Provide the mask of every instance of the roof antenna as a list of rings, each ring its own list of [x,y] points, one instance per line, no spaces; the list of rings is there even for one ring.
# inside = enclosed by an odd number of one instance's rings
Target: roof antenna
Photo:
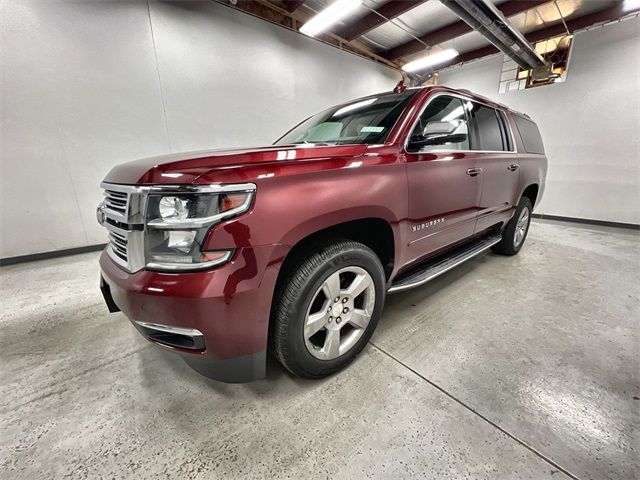
[[[396,85],[393,90],[393,93],[403,93],[405,90],[406,92],[407,87],[404,82],[404,80],[400,80]]]
[[[422,86],[425,82],[429,80],[433,77],[434,73],[433,69],[429,69],[428,71],[422,74],[408,73],[406,74],[409,81],[411,87],[417,87]]]

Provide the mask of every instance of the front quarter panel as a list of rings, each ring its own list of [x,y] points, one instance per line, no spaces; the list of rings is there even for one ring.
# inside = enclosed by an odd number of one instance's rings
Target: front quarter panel
[[[306,237],[318,231],[344,222],[365,218],[381,218],[389,223],[394,233],[396,255],[402,248],[402,230],[399,223],[406,218],[407,200],[405,164],[401,163],[394,151],[384,147],[370,149],[363,155],[355,157],[323,159],[306,162],[279,164],[269,168],[262,166],[259,171],[245,171],[242,180],[256,183],[257,187],[254,203],[250,213],[212,228],[204,248],[210,250],[249,246],[283,244],[291,247]],[[199,183],[220,182],[220,176],[217,171],[200,179]]]

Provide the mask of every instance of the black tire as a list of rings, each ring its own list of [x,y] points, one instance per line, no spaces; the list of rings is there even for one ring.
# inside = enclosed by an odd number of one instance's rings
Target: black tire
[[[289,279],[281,287],[280,295],[276,296],[272,319],[271,346],[276,358],[287,370],[298,376],[308,378],[322,378],[343,368],[351,362],[364,347],[374,331],[382,311],[386,294],[384,270],[378,257],[370,248],[358,242],[337,239],[331,242],[327,242],[313,248],[290,269],[286,273]],[[373,311],[367,325],[359,334],[358,338],[348,350],[336,358],[326,360],[317,358],[309,352],[305,338],[304,328],[308,312],[311,308],[311,302],[317,299],[318,292],[328,278],[344,268],[363,268],[373,281],[374,292]],[[332,308],[331,300],[327,297],[323,309],[327,305]],[[338,274],[338,278],[342,279],[342,274]]]
[[[532,204],[528,197],[522,197],[511,220],[507,224],[502,233],[502,240],[491,248],[496,253],[509,256],[517,254],[524,244],[528,233],[531,220]],[[527,212],[526,229],[518,244],[515,240],[518,223],[526,209]]]

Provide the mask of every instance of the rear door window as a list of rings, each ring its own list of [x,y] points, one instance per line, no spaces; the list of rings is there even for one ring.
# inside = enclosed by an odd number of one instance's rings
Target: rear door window
[[[473,150],[496,151],[502,151],[509,150],[507,145],[503,138],[503,128],[500,122],[497,111],[490,107],[478,103],[472,102],[473,107],[472,112],[472,116],[474,121],[476,132],[476,143]]]

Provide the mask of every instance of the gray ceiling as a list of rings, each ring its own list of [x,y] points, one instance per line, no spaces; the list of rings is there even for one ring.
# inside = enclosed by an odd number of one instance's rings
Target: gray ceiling
[[[358,39],[364,43],[374,52],[381,52],[413,40],[413,36],[420,36],[451,24],[459,20],[457,16],[437,0],[427,0],[389,22],[380,25]],[[565,20],[579,17],[614,6],[620,0],[558,0],[545,3],[537,7],[509,18],[512,25],[524,34],[542,28],[561,23],[564,16]],[[474,50],[489,45],[488,41],[477,32],[471,32],[439,45],[444,48],[452,47],[462,53]],[[363,5],[343,22],[352,24],[387,2],[383,0],[363,0]],[[335,0],[308,0],[299,9],[313,15]],[[489,0],[497,6],[504,0]],[[404,58],[409,60],[418,53]]]

